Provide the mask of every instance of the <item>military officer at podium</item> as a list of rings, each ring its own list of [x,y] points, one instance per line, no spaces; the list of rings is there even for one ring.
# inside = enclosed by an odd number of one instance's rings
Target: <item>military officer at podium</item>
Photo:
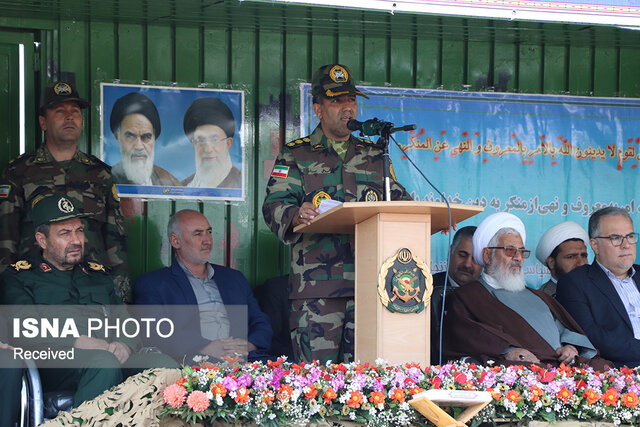
[[[319,212],[318,208],[322,200],[329,199],[341,202],[380,201],[384,199],[383,148],[374,142],[353,136],[347,126],[348,121],[357,117],[358,108],[356,96],[368,97],[355,86],[350,70],[344,65],[330,64],[320,67],[314,74],[312,80],[313,109],[320,122],[311,135],[286,143],[277,158],[268,184],[263,209],[264,221],[283,243],[291,245],[290,297],[290,327],[295,359],[299,361],[319,360],[323,362],[330,360],[337,362],[353,360],[354,328],[354,254],[352,235],[296,233],[292,230],[299,224],[308,224]],[[391,196],[393,200],[412,200],[410,196],[400,184],[392,179]]]

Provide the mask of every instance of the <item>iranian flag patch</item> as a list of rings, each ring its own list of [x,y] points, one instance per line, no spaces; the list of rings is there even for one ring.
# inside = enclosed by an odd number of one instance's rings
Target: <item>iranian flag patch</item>
[[[289,170],[289,166],[281,166],[275,165],[271,175],[273,177],[278,177],[285,178],[288,176]]]
[[[5,198],[9,196],[10,190],[10,185],[0,185],[0,198]]]

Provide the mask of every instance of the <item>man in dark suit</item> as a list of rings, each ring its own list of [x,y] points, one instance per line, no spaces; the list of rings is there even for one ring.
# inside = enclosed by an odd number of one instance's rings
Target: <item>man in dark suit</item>
[[[433,291],[430,304],[431,308],[431,364],[439,363],[440,333],[440,323],[444,294],[448,297],[451,291],[456,288],[464,285],[479,278],[483,268],[473,260],[472,241],[473,235],[477,227],[473,226],[467,226],[458,230],[454,236],[450,250],[450,261],[448,269],[448,281],[445,289],[445,278],[447,272],[441,272],[433,275]]]
[[[212,249],[212,228],[205,216],[194,210],[183,210],[176,213],[168,223],[169,240],[176,252],[176,259],[172,265],[141,276],[136,280],[135,293],[135,303],[143,305],[154,305],[155,317],[160,313],[172,320],[176,332],[169,338],[156,338],[153,343],[178,360],[195,355],[204,355],[218,359],[229,357],[252,361],[268,358],[272,334],[269,318],[261,311],[243,274],[236,270],[208,262]],[[237,313],[233,306],[246,306],[248,313]]]
[[[640,278],[638,274],[639,265],[634,265],[638,234],[634,232],[632,219],[625,209],[614,207],[607,207],[592,213],[589,222],[589,231],[590,245],[595,254],[595,261],[590,265],[583,265],[560,278],[557,290],[557,299],[580,325],[602,356],[612,361],[618,366],[640,367],[640,293],[638,289]]]

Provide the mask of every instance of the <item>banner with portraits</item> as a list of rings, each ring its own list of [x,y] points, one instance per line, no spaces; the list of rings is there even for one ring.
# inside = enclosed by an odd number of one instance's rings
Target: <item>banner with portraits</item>
[[[418,125],[414,132],[400,132],[393,135],[398,144],[390,143],[390,156],[397,179],[411,193],[415,200],[443,202],[442,197],[408,161],[409,157],[450,202],[484,206],[484,212],[461,223],[457,226],[476,225],[489,214],[497,212],[512,212],[524,222],[527,234],[525,246],[532,251],[532,256],[525,260],[524,268],[529,284],[536,287],[549,279],[549,269],[535,257],[535,249],[542,234],[552,226],[567,220],[575,221],[587,230],[589,217],[594,211],[606,206],[616,206],[626,209],[637,224],[640,211],[639,185],[640,161],[640,99],[535,95],[370,87],[358,87],[371,98],[358,97],[358,121],[375,118],[392,123],[397,127],[409,124]],[[309,84],[301,84],[302,113],[300,134],[308,135],[319,122],[313,113]],[[431,272],[446,270],[448,236],[436,235],[432,240]],[[588,248],[590,263],[594,257],[592,251]]]
[[[101,83],[101,159],[112,167],[112,173],[120,197],[216,200],[243,200],[245,184],[244,127],[244,91],[197,88],[187,88]]]

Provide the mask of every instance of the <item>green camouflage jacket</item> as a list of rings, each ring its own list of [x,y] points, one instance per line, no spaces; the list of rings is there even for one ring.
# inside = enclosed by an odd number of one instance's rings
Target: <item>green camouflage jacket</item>
[[[0,183],[0,271],[4,270],[8,265],[26,257],[37,256],[41,250],[34,238],[35,234],[30,212],[32,202],[36,196],[63,193],[82,203],[83,211],[94,215],[85,219],[86,253],[88,257],[109,267],[114,276],[114,287],[124,302],[131,302],[131,288],[129,280],[126,250],[126,236],[123,217],[114,183],[111,176],[110,167],[94,156],[77,151],[70,161],[56,162],[44,144],[33,153],[25,154],[11,161],[4,170]]]
[[[262,210],[265,222],[281,241],[291,245],[290,298],[295,299],[338,297],[349,297],[354,295],[354,256],[352,235],[330,234],[293,233],[291,224],[298,209],[304,202],[311,202],[318,206],[321,200],[326,198],[347,202],[384,200],[383,151],[376,143],[351,136],[344,162],[330,145],[319,125],[310,136],[292,141],[285,145],[276,160],[273,172],[267,186],[267,191]],[[391,181],[392,200],[411,200],[411,197],[399,183]]]
[[[109,316],[111,326],[116,324],[116,318],[122,322],[129,317],[126,309],[112,287],[113,280],[108,269],[101,264],[89,261],[78,264],[71,270],[65,271],[59,270],[44,260],[41,254],[35,257],[21,260],[10,265],[0,276],[1,301],[10,317],[8,324],[13,324],[10,318],[40,317],[50,318],[53,314],[60,319],[62,325],[67,318],[74,319],[80,335],[88,335],[87,318],[102,318]],[[47,347],[68,349],[72,347],[76,337],[69,336],[64,338],[46,337],[26,340],[25,347],[43,350]],[[116,338],[114,329],[110,330],[108,338],[103,329],[91,335],[109,341],[120,341],[127,344],[134,352],[141,347],[141,340],[136,337],[129,338],[122,335]],[[13,309],[14,305],[20,306]]]

